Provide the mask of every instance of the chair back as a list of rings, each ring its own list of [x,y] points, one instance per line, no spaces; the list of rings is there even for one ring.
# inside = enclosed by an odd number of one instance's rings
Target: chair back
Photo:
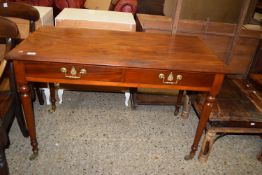
[[[11,17],[23,19],[31,21],[30,22],[30,32],[36,31],[35,30],[35,22],[39,20],[40,19],[40,15],[37,9],[30,5],[22,3],[12,2],[0,2],[0,16],[7,17]]]
[[[4,17],[0,17],[0,42],[5,44],[6,46],[5,53],[6,53],[14,47],[14,44],[13,39],[18,37],[19,35],[19,31],[17,25],[13,22],[12,21],[5,18]],[[6,61],[2,58],[0,58],[0,77],[1,77],[3,73],[6,66]]]
[[[0,38],[15,38],[19,36],[19,30],[16,24],[10,20],[0,16]]]
[[[5,53],[6,53],[13,48],[14,45],[13,40],[14,38],[18,38],[19,36],[19,30],[17,26],[14,22],[10,20],[0,16],[0,43],[5,44],[6,46]],[[2,59],[1,57],[0,60]]]

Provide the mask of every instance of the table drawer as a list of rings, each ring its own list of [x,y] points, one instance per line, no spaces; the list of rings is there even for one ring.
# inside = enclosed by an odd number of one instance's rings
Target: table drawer
[[[206,73],[186,72],[176,71],[162,70],[158,70],[150,69],[146,70],[136,69],[130,69],[126,71],[126,77],[125,81],[127,82],[134,83],[153,84],[158,85],[173,85],[184,86],[205,87],[211,87],[214,79],[215,75],[211,73]]]
[[[29,64],[25,64],[25,69],[27,77],[47,78],[58,79],[82,80],[93,81],[119,82],[122,81],[123,72],[121,68],[114,68],[105,66],[83,65],[73,64],[51,63],[41,63],[41,64],[33,62]]]

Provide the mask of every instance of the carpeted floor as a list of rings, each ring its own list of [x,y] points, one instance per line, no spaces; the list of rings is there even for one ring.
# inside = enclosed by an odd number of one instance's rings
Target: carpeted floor
[[[262,140],[257,136],[227,136],[217,141],[207,163],[201,163],[196,159],[189,161],[185,161],[184,157],[190,150],[198,120],[193,111],[191,109],[190,118],[185,120],[173,115],[174,110],[174,106],[139,106],[136,110],[132,110],[124,106],[124,94],[111,93],[72,92],[66,91],[64,95],[64,101],[62,105],[58,105],[56,112],[52,114],[47,113],[49,106],[41,106],[35,103],[35,114],[38,140],[40,151],[37,160],[29,161],[31,150],[29,139],[23,138],[15,121],[10,133],[11,145],[6,151],[11,175],[80,175],[84,174],[95,175],[165,175],[181,174],[190,175],[202,175],[200,174],[215,175],[221,174],[234,175],[255,174],[260,175],[262,171],[262,164],[256,160],[256,155],[260,151],[262,144]]]

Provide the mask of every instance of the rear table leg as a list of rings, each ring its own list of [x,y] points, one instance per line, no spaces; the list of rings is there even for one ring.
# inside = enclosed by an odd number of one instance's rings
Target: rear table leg
[[[177,116],[179,112],[180,107],[182,103],[182,100],[184,91],[183,90],[179,90],[179,92],[176,105],[175,106],[175,110],[174,115]]]
[[[55,112],[56,108],[56,104],[55,91],[55,87],[54,83],[49,83],[50,92],[51,100],[51,109],[48,111],[52,113],[53,112]]]
[[[189,118],[189,114],[191,106],[191,100],[189,96],[187,95],[184,96],[183,106],[183,110],[181,114],[181,117],[184,119],[188,119]]]

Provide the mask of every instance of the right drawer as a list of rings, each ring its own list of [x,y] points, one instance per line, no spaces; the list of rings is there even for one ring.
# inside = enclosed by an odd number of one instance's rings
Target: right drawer
[[[152,84],[157,85],[173,85],[182,86],[201,87],[211,87],[214,80],[215,74],[209,73],[188,72],[178,71],[163,70],[147,69],[141,69],[131,68],[127,70],[126,69],[125,78],[125,82],[132,83]]]

